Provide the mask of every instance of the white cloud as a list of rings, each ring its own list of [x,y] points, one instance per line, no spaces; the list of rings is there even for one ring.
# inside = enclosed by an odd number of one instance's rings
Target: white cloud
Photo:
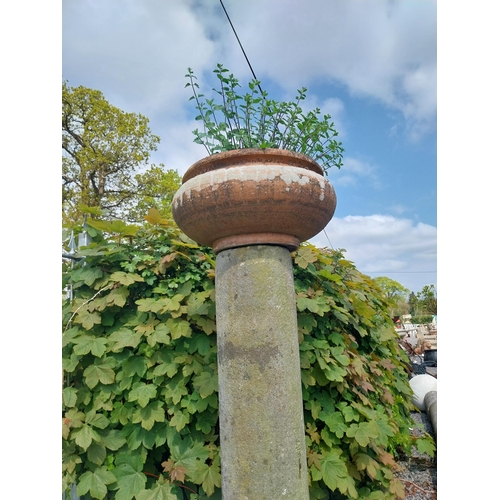
[[[379,99],[391,108],[400,111],[407,120],[407,131],[413,138],[435,127],[436,103],[436,0],[373,1],[317,0],[298,0],[286,2],[279,0],[255,0],[249,3],[229,0],[225,3],[234,25],[257,74],[271,78],[287,89],[293,89],[311,82],[334,80],[346,86],[352,94]],[[243,71],[245,64],[232,32],[224,33],[225,42],[232,47],[228,64],[236,62]],[[255,33],[255,26],[259,26],[259,37]]]
[[[380,185],[376,171],[376,167],[368,162],[350,157],[345,157],[343,160],[343,166],[337,174],[335,182],[335,185],[344,187],[348,186],[355,185],[360,181],[366,182],[368,179],[374,187],[379,187]]]
[[[325,230],[329,238],[322,232],[312,239],[312,243],[319,247],[330,247],[330,241],[333,248],[342,248],[346,250],[345,257],[356,265],[357,269],[369,275],[376,276],[385,275],[401,283],[412,291],[419,292],[424,284],[436,284],[436,275],[427,271],[436,271],[436,251],[437,231],[436,227],[421,223],[414,223],[411,219],[398,218],[387,215],[371,215],[369,216],[349,216],[342,218],[334,217]]]

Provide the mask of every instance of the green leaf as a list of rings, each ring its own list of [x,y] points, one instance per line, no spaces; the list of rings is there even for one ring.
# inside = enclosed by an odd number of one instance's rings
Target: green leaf
[[[207,314],[210,307],[210,303],[205,302],[210,292],[202,292],[190,295],[187,302],[187,314],[190,316],[198,315],[203,316]]]
[[[101,436],[102,442],[106,448],[111,449],[109,450],[115,451],[119,450],[126,442],[126,438],[122,435],[122,431],[117,429],[112,429],[106,433],[102,433]]]
[[[133,385],[132,389],[129,394],[128,398],[129,402],[138,401],[139,405],[144,408],[148,404],[150,400],[156,397],[157,390],[157,386],[153,384],[146,384],[143,382],[138,382]]]
[[[106,352],[107,348],[107,339],[105,338],[84,335],[77,337],[74,341],[75,346],[74,349],[75,354],[80,355],[84,355],[90,352],[96,357],[100,357]]]
[[[358,470],[365,470],[372,479],[375,479],[378,469],[380,469],[380,466],[377,461],[372,458],[368,455],[364,453],[359,453],[353,457]]]
[[[80,478],[77,487],[77,494],[81,496],[89,492],[92,497],[101,500],[105,498],[107,491],[106,485],[113,483],[115,479],[114,475],[108,470],[102,467],[95,470],[94,472],[90,471],[85,472]]]
[[[426,437],[428,438],[421,438],[417,439],[416,444],[417,448],[420,453],[427,454],[432,457],[434,456],[434,453],[436,449],[435,445],[430,438]]]
[[[178,434],[170,445],[171,456],[174,461],[176,466],[182,466],[186,468],[191,476],[192,475],[196,474],[197,468],[200,462],[205,462],[206,459],[209,458],[210,454],[206,447],[200,442],[191,443],[191,439],[182,439]]]
[[[134,331],[125,327],[123,327],[118,330],[112,333],[108,338],[112,345],[111,352],[118,352],[122,351],[124,347],[129,347],[136,348],[141,341],[142,333]]]
[[[338,488],[338,480],[347,477],[348,473],[344,460],[340,458],[341,452],[340,450],[332,450],[324,454],[320,460],[322,477],[326,485],[333,491]]]
[[[180,493],[179,488],[175,486],[170,483],[163,480],[158,480],[154,488],[145,490],[143,490],[136,495],[136,500],[178,500],[178,496],[177,493]]]
[[[365,447],[369,444],[371,438],[375,439],[378,435],[377,431],[369,422],[364,422],[359,424],[354,424],[349,427],[346,432],[346,436],[353,438],[357,441],[360,446]]]
[[[97,465],[102,465],[106,457],[106,450],[104,446],[100,443],[94,441],[90,445],[87,450],[87,458],[93,463]]]
[[[86,451],[91,444],[93,440],[99,442],[100,438],[96,431],[86,424],[79,428],[72,432],[72,436],[75,440],[76,444]]]
[[[77,391],[75,388],[71,387],[67,387],[62,391],[63,399],[63,404],[68,408],[74,407],[76,405],[77,399]]]
[[[120,286],[120,287],[112,289],[112,290],[106,297],[106,303],[109,305],[115,305],[119,307],[123,307],[125,305],[130,292],[129,292],[128,288],[124,286]]]
[[[82,268],[75,274],[75,278],[79,280],[83,280],[87,286],[91,286],[95,281],[103,276],[103,272],[100,268],[95,267],[86,266]]]
[[[174,412],[174,414],[170,420],[169,424],[171,427],[175,427],[178,432],[180,432],[190,421],[190,417],[189,413],[186,413],[179,410],[178,410]]]
[[[109,384],[113,383],[115,378],[115,374],[113,370],[109,365],[105,364],[98,365],[97,363],[89,366],[85,369],[83,373],[85,380],[86,385],[92,390],[99,382],[103,384]]]
[[[204,371],[199,375],[193,378],[193,385],[198,391],[201,397],[205,398],[218,390],[218,379],[217,375],[208,371]]]
[[[92,410],[86,414],[85,423],[91,425],[100,429],[104,429],[108,426],[109,422],[109,420],[102,414],[97,414],[96,411]]]
[[[216,487],[221,488],[221,478],[220,467],[219,463],[214,461],[210,466],[205,463],[201,463],[198,467],[196,475],[196,483],[201,483],[203,489],[209,498],[214,492]]]
[[[158,343],[168,345],[171,343],[170,340],[169,331],[168,327],[164,324],[159,324],[155,326],[154,331],[147,336],[147,341],[150,346],[153,347]]]
[[[118,282],[126,286],[130,285],[136,282],[142,282],[145,280],[141,276],[135,273],[126,273],[122,271],[116,271],[111,275],[110,279],[113,281]]]
[[[163,422],[165,419],[165,410],[162,405],[161,401],[155,401],[143,408],[138,408],[134,413],[132,419],[132,423],[140,423],[143,428],[149,431],[153,426],[155,422]]]
[[[308,298],[308,297],[297,296],[296,300],[297,306],[298,311],[301,312],[307,309],[311,312],[316,313],[320,312],[319,311],[319,306],[316,300]]]
[[[99,313],[95,312],[90,312],[87,310],[80,310],[77,314],[74,321],[79,322],[86,330],[90,330],[96,324],[101,324],[101,317]]]
[[[190,325],[188,321],[173,318],[169,318],[166,323],[166,324],[169,329],[172,339],[174,340],[178,339],[182,337],[191,337],[191,333],[192,333]]]
[[[126,360],[122,363],[123,377],[126,378],[132,377],[132,376],[137,374],[140,377],[144,376],[147,369],[145,358],[141,356],[132,356]]]
[[[341,412],[336,411],[332,413],[325,411],[321,411],[319,414],[319,419],[325,422],[331,432],[335,433],[336,436],[341,439],[348,428],[346,424],[343,416]]]
[[[307,268],[308,264],[317,261],[317,257],[311,247],[307,246],[301,246],[298,250],[294,260],[296,264],[303,269]]]
[[[130,500],[142,490],[145,488],[147,479],[145,475],[141,471],[136,469],[127,463],[122,463],[115,467],[112,471],[116,479],[118,487],[115,498],[117,500]]]

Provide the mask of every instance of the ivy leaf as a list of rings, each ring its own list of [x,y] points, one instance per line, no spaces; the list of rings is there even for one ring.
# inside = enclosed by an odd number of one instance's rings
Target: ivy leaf
[[[178,339],[182,337],[191,337],[191,333],[192,333],[189,321],[169,318],[166,323],[166,324],[169,329],[172,339],[174,340]]]
[[[145,358],[141,356],[132,356],[124,361],[122,364],[123,378],[129,378],[137,374],[140,377],[144,376],[147,369]]]
[[[82,310],[78,312],[74,320],[82,325],[86,330],[90,330],[95,324],[101,324],[101,315],[97,312],[90,312],[87,310]]]
[[[348,428],[346,424],[343,416],[341,412],[336,411],[332,413],[325,411],[321,411],[319,415],[319,419],[326,423],[331,432],[335,434],[339,439],[343,437],[345,432]]]
[[[341,276],[337,274],[333,274],[328,271],[324,269],[323,269],[319,271],[318,270],[318,275],[336,283],[342,282],[342,280]]]
[[[123,307],[126,303],[126,301],[129,295],[129,291],[127,287],[122,286],[113,289],[106,297],[106,301],[107,305],[115,305],[119,307]]]
[[[103,443],[105,447],[113,451],[119,450],[126,442],[126,438],[122,435],[122,431],[117,429],[113,429],[101,434],[102,443]]]
[[[349,498],[355,499],[359,498],[359,496],[353,477],[349,475],[343,477],[337,477],[337,486],[340,492],[344,494],[347,493],[349,494]]]
[[[218,390],[218,379],[217,375],[208,371],[203,371],[201,374],[193,378],[193,385],[198,391],[200,395],[203,399],[207,397]]]
[[[318,313],[319,311],[319,306],[316,300],[306,297],[298,295],[296,298],[297,308],[299,312],[301,312],[307,309],[308,310],[313,313]]]
[[[144,279],[139,275],[135,273],[128,273],[121,271],[115,271],[110,277],[111,280],[119,283],[126,286],[130,285],[136,282],[144,282]]]
[[[191,438],[182,439],[179,434],[175,434],[172,439],[169,439],[169,447],[171,452],[171,456],[177,466],[182,465],[189,471],[189,474],[194,475],[196,472],[198,463],[205,461],[210,455],[210,453],[202,442],[198,442],[192,443]]]
[[[348,356],[344,354],[344,347],[342,346],[337,346],[339,347],[334,347],[330,348],[330,350],[333,356],[337,362],[344,366],[345,366],[349,365],[350,361],[350,360]]]
[[[93,463],[100,466],[104,461],[106,457],[106,450],[104,446],[100,443],[93,441],[90,445],[87,450],[87,458]]]
[[[168,327],[164,324],[157,324],[153,332],[147,336],[147,341],[150,346],[153,347],[158,343],[168,345],[170,344],[170,340],[169,331]]]
[[[101,500],[105,498],[107,491],[106,485],[113,483],[115,479],[114,475],[108,470],[102,467],[93,471],[87,471],[81,476],[77,486],[77,494],[82,496],[89,492],[92,497]]]
[[[180,432],[190,421],[190,417],[189,413],[187,413],[183,412],[179,410],[175,412],[173,416],[170,420],[169,424],[171,427],[175,427],[178,432]]]
[[[153,384],[146,384],[143,382],[138,382],[133,385],[128,397],[128,401],[138,401],[139,405],[144,408],[148,404],[150,400],[156,397],[157,386]]]
[[[404,487],[400,480],[396,479],[392,479],[390,482],[389,487],[389,491],[394,494],[399,498],[403,499],[406,498],[406,495]]]
[[[165,418],[165,411],[163,407],[161,402],[157,400],[151,403],[143,408],[138,408],[134,413],[132,419],[132,423],[140,423],[143,428],[149,431],[153,426],[155,422],[164,422]]]
[[[214,461],[210,466],[208,464],[204,463],[199,464],[196,476],[197,483],[201,482],[202,487],[208,497],[210,497],[214,492],[216,487],[221,488],[221,480],[220,465]]]
[[[199,293],[190,295],[187,302],[187,314],[190,316],[198,315],[202,316],[207,314],[209,309],[210,305],[209,303],[205,302],[207,297],[211,292],[203,292]]]
[[[116,479],[118,487],[115,497],[116,500],[130,500],[142,490],[145,488],[147,477],[139,470],[126,463],[121,463],[111,470]]]
[[[435,452],[436,448],[434,444],[431,440],[430,438],[421,438],[417,439],[416,444],[417,448],[420,453],[427,454],[433,457]]]
[[[103,272],[99,267],[95,267],[85,266],[78,271],[78,273],[75,273],[75,278],[79,280],[83,280],[87,286],[91,286],[95,281],[103,276]]]
[[[63,399],[63,403],[65,407],[70,408],[75,406],[77,401],[77,391],[75,388],[71,387],[66,387],[62,392]]]
[[[360,424],[354,424],[349,427],[346,432],[346,436],[353,438],[357,441],[360,446],[365,447],[369,444],[371,438],[375,438],[378,436],[378,432],[368,422],[364,422]]]
[[[321,463],[321,471],[323,479],[326,485],[333,491],[338,488],[338,479],[347,477],[348,473],[344,460],[340,458],[341,451],[337,450],[332,450],[322,456]]]
[[[95,356],[100,358],[106,352],[107,348],[107,340],[106,338],[83,335],[78,337],[74,341],[75,346],[74,349],[75,354],[80,355],[84,355],[90,352]],[[100,316],[99,321],[100,323]]]
[[[99,382],[103,384],[109,384],[113,383],[115,378],[115,374],[112,368],[107,364],[98,364],[96,363],[89,366],[85,369],[83,373],[85,380],[86,385],[92,390]]]
[[[86,424],[72,432],[72,436],[75,440],[76,444],[82,448],[86,451],[94,440],[96,441],[100,441],[100,438],[96,431]]]
[[[352,406],[348,405],[341,410],[345,420],[348,423],[354,420],[356,423],[359,419],[359,414]]]
[[[136,301],[136,303],[139,307],[138,306],[138,310],[144,312],[148,312],[153,311],[153,310],[156,306],[158,304],[158,300],[154,298],[146,298],[144,299],[140,299]],[[158,308],[156,312],[159,310]]]
[[[142,333],[131,330],[125,327],[123,327],[118,330],[112,333],[108,338],[112,345],[111,352],[118,352],[122,351],[124,347],[129,347],[136,348],[141,340]]]
[[[99,414],[94,410],[92,410],[86,414],[85,423],[91,425],[100,429],[104,429],[108,426],[109,422],[109,420],[103,414]]]
[[[294,260],[296,264],[303,269],[307,268],[308,264],[317,261],[317,257],[311,247],[307,246],[301,246],[298,250]]]
[[[375,479],[377,471],[380,467],[377,461],[372,458],[368,455],[364,453],[358,453],[354,458],[355,463],[358,470],[366,470],[369,476],[373,479]]]
[[[161,478],[156,483],[155,487],[151,489],[143,490],[136,494],[136,500],[178,500],[178,496],[177,493],[180,493],[179,488],[175,486]]]
[[[216,331],[216,326],[214,320],[211,319],[206,317],[200,316],[195,319],[197,326],[198,326],[208,335]],[[203,355],[201,351],[199,352]]]

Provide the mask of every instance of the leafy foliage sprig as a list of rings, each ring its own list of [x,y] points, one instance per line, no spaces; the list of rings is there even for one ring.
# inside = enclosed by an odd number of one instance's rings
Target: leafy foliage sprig
[[[214,256],[211,250],[192,243],[173,223],[151,209],[146,227],[132,227],[112,221],[89,221],[93,244],[80,252],[86,259],[64,269],[63,288],[72,284],[75,300],[63,296],[63,489],[76,482],[78,494],[87,498],[118,500],[189,499],[221,499],[214,274]],[[393,470],[398,450],[409,451],[414,444],[420,451],[432,454],[435,447],[430,437],[414,438],[408,428],[416,425],[411,418],[411,392],[405,367],[408,359],[399,346],[387,311],[387,301],[375,283],[344,259],[341,251],[323,250],[304,244],[293,254],[298,320],[308,466],[311,499],[388,500],[404,497],[402,484],[395,478]]]
[[[243,94],[238,93],[239,80],[222,65],[218,64],[214,72],[220,82],[220,88],[212,89],[215,94],[214,98],[209,98],[199,92],[199,85],[192,69],[188,68],[186,87],[190,87],[193,93],[189,100],[193,100],[199,113],[195,119],[203,122],[203,131],[194,130],[195,142],[204,146],[210,155],[224,151],[246,148],[274,148],[285,149],[305,154],[318,162],[325,172],[333,166],[340,168],[342,164],[342,143],[336,140],[338,133],[329,114],[322,115],[320,109],[316,108],[305,114],[299,104],[306,99],[307,88],[300,88],[294,102],[279,102],[268,98],[268,93],[260,89],[260,81],[253,79],[248,84],[250,92]]]

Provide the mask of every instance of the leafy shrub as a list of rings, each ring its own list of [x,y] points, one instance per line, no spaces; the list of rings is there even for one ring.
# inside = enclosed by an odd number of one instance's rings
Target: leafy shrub
[[[320,109],[316,108],[305,114],[299,104],[306,99],[307,88],[298,89],[295,101],[281,102],[269,99],[266,91],[262,90],[258,79],[248,82],[249,92],[239,94],[239,80],[222,65],[218,64],[214,72],[221,87],[212,89],[212,99],[200,93],[193,70],[188,68],[186,87],[190,87],[193,95],[189,99],[195,102],[197,113],[196,119],[203,123],[203,133],[197,129],[193,131],[195,143],[203,145],[210,155],[220,152],[246,148],[279,148],[306,154],[321,165],[325,173],[333,166],[340,168],[342,164],[343,147],[341,142],[336,140],[338,133],[329,113],[322,116]]]
[[[426,315],[424,316],[412,316],[412,320],[411,320],[413,324],[428,324],[432,323],[433,317],[432,315]]]
[[[75,298],[72,302],[65,295],[63,309],[63,489],[77,483],[77,492],[87,498],[129,500],[222,498],[219,456],[214,261],[212,250],[195,245],[170,222],[151,210],[148,227],[136,228],[115,222],[91,223],[101,229],[90,229],[94,242],[81,252],[86,259],[66,268],[62,278],[65,290],[72,286]],[[392,473],[397,449],[408,451],[415,444],[421,451],[433,454],[434,446],[430,437],[413,438],[407,428],[412,427],[410,389],[405,368],[407,358],[398,345],[383,297],[370,279],[358,272],[339,251],[321,250],[306,244],[293,254],[299,329],[306,437],[311,499],[341,498],[354,499],[391,499],[404,497],[403,487]]]

